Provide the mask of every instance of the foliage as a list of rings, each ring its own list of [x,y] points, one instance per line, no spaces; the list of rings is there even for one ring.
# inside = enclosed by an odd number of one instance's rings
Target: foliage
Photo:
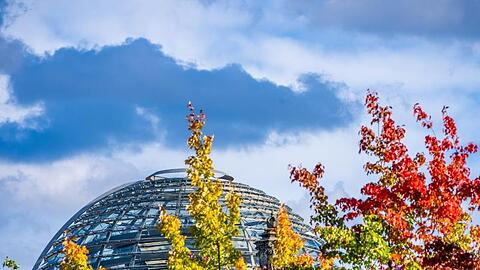
[[[94,269],[88,264],[88,249],[84,246],[75,243],[74,239],[67,237],[63,241],[63,248],[62,252],[65,256],[60,265],[60,270],[90,270]],[[106,268],[100,267],[98,269],[104,269]]]
[[[303,187],[310,191],[312,204],[311,207],[315,211],[310,220],[315,226],[315,231],[322,241],[321,253],[318,259],[321,269],[332,269],[334,262],[338,259],[341,263],[352,265],[354,269],[360,269],[363,267],[370,269],[376,269],[380,268],[381,263],[385,263],[390,258],[390,249],[383,237],[385,230],[382,221],[375,216],[366,216],[363,224],[359,224],[351,227],[346,226],[336,207],[328,202],[328,198],[324,192],[324,188],[320,185],[319,181],[324,172],[322,165],[318,164],[311,173],[306,168],[291,168],[291,180],[298,182]]]
[[[238,270],[243,269],[241,270],[247,269],[247,266],[244,260],[243,261],[243,257],[240,257],[235,261],[234,268]]]
[[[437,137],[433,129],[433,121],[417,103],[412,110],[418,122],[432,134],[425,135],[425,145],[428,155],[417,153],[412,156],[403,142],[406,130],[393,121],[391,107],[379,105],[377,93],[368,92],[365,103],[368,113],[371,117],[371,126],[361,126],[360,150],[375,159],[371,162],[367,162],[364,167],[367,175],[377,175],[378,181],[366,184],[361,190],[364,199],[344,198],[337,200],[335,206],[329,203],[319,182],[324,170],[322,165],[317,165],[311,173],[306,168],[291,168],[291,178],[309,191],[312,198],[312,207],[314,211],[312,218],[316,231],[325,244],[322,249],[322,258],[337,258],[342,263],[352,264],[354,268],[397,269],[474,269],[480,267],[479,250],[479,227],[472,224],[470,212],[480,207],[480,178],[470,178],[470,170],[466,162],[469,156],[477,152],[477,146],[473,144],[461,145],[454,120],[447,113],[446,107],[442,110],[443,130],[441,137]],[[359,224],[352,226],[346,226],[348,220],[353,220]],[[342,211],[347,214],[340,217]]]
[[[65,237],[63,244],[63,253],[65,256],[63,260],[60,265],[60,270],[92,270],[92,267],[88,263],[88,249],[84,246],[79,245],[75,243],[71,238]]]
[[[274,244],[275,255],[272,262],[274,269],[308,269],[313,267],[313,257],[307,254],[298,255],[304,244],[299,235],[293,231],[292,225],[289,219],[287,210],[285,206],[281,205],[278,215],[275,230],[277,239]]]
[[[12,259],[7,256],[4,260],[2,264],[3,269],[4,268],[7,268],[15,270],[20,268],[19,266],[16,262],[16,261]]]
[[[169,215],[163,210],[160,216],[159,230],[172,241],[172,247],[169,254],[168,264],[170,269],[207,269],[230,268],[245,269],[246,267],[240,252],[234,249],[232,238],[240,233],[237,225],[240,221],[240,208],[241,199],[234,191],[232,187],[224,187],[230,191],[225,195],[226,213],[220,201],[223,191],[223,184],[217,180],[211,180],[214,176],[212,159],[210,157],[213,136],[203,136],[202,129],[205,124],[206,117],[202,111],[196,116],[193,106],[189,103],[188,127],[191,132],[188,142],[189,148],[195,150],[195,155],[187,158],[184,162],[188,165],[187,174],[195,191],[190,194],[187,209],[195,222],[192,231],[195,246],[201,251],[195,256],[185,245],[185,237],[180,233],[181,223],[177,217]]]
[[[170,239],[171,243],[171,248],[169,252],[168,263],[169,269],[177,270],[186,269],[190,269],[194,270],[205,269],[201,267],[199,261],[195,260],[192,253],[185,245],[185,241],[186,237],[181,234],[181,223],[179,219],[175,216],[170,215],[166,214],[165,210],[161,209],[160,217],[159,230],[164,234],[166,238]]]

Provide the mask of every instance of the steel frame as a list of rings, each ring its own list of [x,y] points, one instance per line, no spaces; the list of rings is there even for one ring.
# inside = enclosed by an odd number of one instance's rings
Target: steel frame
[[[187,236],[187,245],[194,251],[192,244],[192,239],[189,235],[189,228],[193,223],[185,208],[188,202],[188,194],[194,190],[185,174],[185,169],[170,169],[156,172],[142,180],[122,185],[107,192],[94,200],[81,209],[61,227],[44,249],[33,268],[35,270],[57,269],[62,258],[61,247],[66,229],[90,250],[90,263],[97,269],[100,265],[112,269],[167,269],[166,261],[170,245],[166,238],[159,234],[155,227],[158,217],[159,206],[164,206],[169,213],[177,215],[182,222],[182,230]],[[266,219],[277,212],[281,203],[275,197],[267,195],[262,191],[241,183],[234,182],[232,177],[220,171],[215,171],[215,177],[221,181],[225,190],[232,188],[242,197],[240,230],[242,234],[234,239],[235,246],[241,251],[248,266],[252,268],[259,265],[254,243],[266,229]],[[289,208],[289,216],[295,229],[305,241],[304,251],[316,256],[319,250],[319,243],[312,232],[312,228],[305,224],[299,215],[292,213]]]

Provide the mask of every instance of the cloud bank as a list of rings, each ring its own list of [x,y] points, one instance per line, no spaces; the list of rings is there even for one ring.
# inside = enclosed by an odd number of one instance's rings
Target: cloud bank
[[[350,108],[337,95],[343,85],[323,80],[321,76],[313,74],[304,75],[298,79],[304,91],[296,92],[287,87],[277,85],[267,80],[256,80],[238,65],[229,65],[215,70],[199,70],[193,66],[183,65],[161,52],[161,48],[144,39],[137,39],[118,46],[110,46],[95,50],[84,51],[71,48],[61,49],[44,58],[35,58],[23,64],[10,74],[13,100],[20,106],[35,106],[43,103],[44,113],[36,118],[36,128],[29,129],[18,125],[6,123],[0,126],[0,156],[12,159],[25,159],[56,158],[85,151],[98,150],[106,146],[119,146],[155,140],[160,140],[171,147],[182,144],[187,135],[185,128],[186,103],[190,100],[199,107],[205,108],[208,117],[208,130],[219,137],[215,144],[219,147],[263,142],[270,132],[294,133],[303,130],[328,129],[344,125],[352,119]]]
[[[267,78],[275,83],[287,86],[294,85],[301,74],[312,72],[325,75],[327,79],[344,83],[357,93],[371,87],[395,87],[403,91],[430,91],[470,87],[480,84],[479,71],[480,45],[477,26],[478,1],[455,1],[449,0],[416,2],[409,0],[383,2],[375,0],[345,1],[290,1],[218,1],[148,0],[138,3],[122,0],[97,0],[93,13],[91,5],[86,1],[25,0],[23,5],[9,5],[6,12],[16,18],[2,29],[6,36],[19,39],[38,55],[64,47],[93,48],[109,45],[120,45],[127,37],[144,38],[155,44],[161,45],[164,53],[182,61],[196,63],[199,67],[209,69],[220,68],[230,63],[238,63],[250,74],[256,78]]]

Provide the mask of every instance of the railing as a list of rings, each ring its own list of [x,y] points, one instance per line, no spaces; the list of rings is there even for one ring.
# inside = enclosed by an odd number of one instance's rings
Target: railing
[[[185,168],[174,168],[176,169],[171,169],[161,170],[154,173],[146,177],[145,180],[155,180],[159,179],[178,178],[185,178],[187,177],[186,170]],[[214,170],[214,177],[216,178],[233,181],[234,179],[233,177],[224,172],[216,170]]]

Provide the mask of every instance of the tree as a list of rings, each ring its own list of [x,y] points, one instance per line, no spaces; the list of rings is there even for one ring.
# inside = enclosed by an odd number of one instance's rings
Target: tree
[[[406,130],[392,119],[392,107],[380,105],[378,95],[368,91],[365,103],[368,113],[372,118],[370,126],[361,126],[360,151],[374,158],[374,162],[367,162],[364,167],[367,175],[377,175],[378,180],[365,185],[361,191],[365,198],[344,198],[337,200],[335,205],[329,204],[319,181],[323,174],[323,166],[317,165],[312,172],[302,168],[291,168],[291,179],[310,191],[314,213],[311,220],[316,226],[316,230],[325,243],[322,255],[329,259],[335,257],[344,263],[350,263],[355,267],[363,268],[438,269],[475,269],[480,267],[479,250],[479,226],[473,225],[469,214],[480,207],[480,178],[470,178],[470,170],[466,162],[469,156],[477,152],[477,146],[472,143],[461,145],[454,120],[448,115],[446,106],[442,111],[443,129],[441,138],[435,135],[431,119],[417,103],[412,110],[417,120],[430,133],[424,137],[427,154],[417,153],[412,156],[403,142]],[[347,226],[345,221],[354,219],[360,223],[354,226]],[[371,247],[374,252],[366,253],[365,247]],[[362,257],[362,261],[354,260]]]
[[[224,189],[220,180],[211,180],[214,176],[212,159],[210,157],[213,136],[203,136],[202,129],[205,124],[206,116],[201,110],[197,116],[191,103],[189,103],[188,128],[191,133],[187,143],[190,149],[195,150],[195,155],[187,158],[184,163],[188,165],[187,174],[195,191],[190,194],[187,209],[195,224],[191,227],[195,246],[200,250],[198,254],[193,254],[185,245],[185,237],[180,233],[181,223],[177,217],[168,214],[162,209],[159,221],[159,230],[173,243],[169,254],[168,263],[169,269],[217,269],[228,268],[246,269],[245,263],[239,251],[235,250],[232,239],[240,233],[237,225],[240,221],[240,208],[241,199],[234,191],[232,187],[224,187],[230,191],[225,195],[226,212],[220,200]]]
[[[282,204],[279,209],[275,231],[277,239],[274,244],[275,255],[272,262],[274,269],[313,269],[313,263],[314,261],[312,256],[308,254],[298,254],[304,245],[303,241],[297,233],[293,231],[292,225],[289,219],[287,208]]]
[[[319,182],[324,173],[324,168],[321,164],[317,164],[312,172],[300,167],[291,167],[291,176],[292,182],[297,182],[304,188],[310,192],[311,200],[311,207],[314,212],[311,217],[311,222],[314,226],[315,232],[322,242],[321,253],[317,259],[321,269],[332,269],[336,260],[343,264],[351,265],[355,269],[381,269],[383,264],[387,263],[390,257],[390,249],[387,243],[383,238],[385,229],[381,220],[374,216],[366,216],[364,220],[363,224],[358,224],[350,227],[345,224],[344,217],[339,216],[339,211],[336,206],[328,202],[328,198],[325,194],[324,189]]]
[[[16,261],[12,259],[7,256],[4,260],[2,264],[3,269],[4,268],[7,268],[15,270],[20,268],[19,266],[16,262]]]
[[[65,256],[60,265],[60,270],[90,270],[94,269],[88,264],[88,249],[84,246],[75,243],[74,239],[70,238],[71,237],[66,236],[63,241],[63,248],[62,252]],[[106,269],[102,267],[99,267],[99,270]]]

